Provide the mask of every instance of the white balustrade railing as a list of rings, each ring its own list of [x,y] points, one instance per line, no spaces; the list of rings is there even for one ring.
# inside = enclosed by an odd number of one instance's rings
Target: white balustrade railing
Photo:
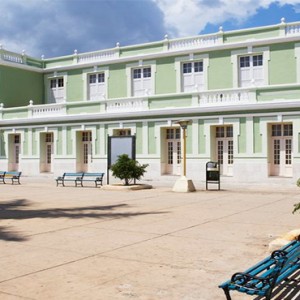
[[[295,24],[291,25],[287,25],[286,28],[286,35],[300,34],[300,24]]]
[[[11,62],[16,63],[23,64],[25,63],[24,56],[25,55],[19,54],[5,50],[0,50],[0,59]]]
[[[119,51],[116,49],[112,49],[114,50],[99,51],[86,53],[84,54],[78,54],[77,59],[77,63],[85,63],[99,61],[107,60],[117,58],[119,57]]]
[[[106,104],[106,112],[111,113],[127,112],[140,111],[146,110],[149,109],[145,107],[143,99],[120,99],[122,100],[118,100],[108,101]]]
[[[66,113],[66,109],[65,104],[50,104],[48,105],[40,105],[32,106],[34,105],[29,105],[29,110],[31,111],[31,115],[33,118],[37,117],[56,116],[65,115]]]
[[[248,103],[249,103],[253,102],[254,98],[251,92],[247,90],[232,90],[230,91],[206,92],[200,93],[200,106],[205,106],[224,105]]]
[[[168,49],[170,50],[174,50],[190,48],[197,48],[211,46],[215,45],[220,43],[220,34],[213,34],[215,35],[202,36],[190,38],[175,40],[170,41],[169,44]]]

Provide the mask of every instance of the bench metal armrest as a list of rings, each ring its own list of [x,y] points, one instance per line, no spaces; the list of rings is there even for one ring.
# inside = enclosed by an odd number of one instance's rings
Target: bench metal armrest
[[[251,275],[246,273],[240,272],[233,274],[230,283],[238,287],[243,287],[243,288],[255,291],[259,291],[263,289],[271,287],[272,283],[272,277],[269,277],[263,278]]]

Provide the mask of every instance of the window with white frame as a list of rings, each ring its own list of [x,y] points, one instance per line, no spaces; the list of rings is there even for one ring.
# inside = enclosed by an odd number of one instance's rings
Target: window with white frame
[[[136,68],[132,69],[132,96],[140,96],[151,95],[153,94],[152,81],[152,76],[151,67],[143,67],[139,68]]]
[[[182,91],[185,92],[189,92],[203,90],[204,88],[203,62],[201,61],[196,61],[192,62],[188,62],[182,63]]]
[[[106,94],[105,73],[103,72],[101,73],[89,74],[88,77],[88,100],[98,100],[105,99],[106,95]]]
[[[65,89],[64,78],[62,77],[57,77],[59,78],[54,78],[50,79],[49,84],[49,92],[48,99],[50,103],[59,103],[64,101],[65,93]]]
[[[254,85],[256,86],[260,86],[264,85],[264,65],[263,56],[262,54],[258,54],[256,55],[252,55],[240,56],[239,59],[239,86],[242,87],[246,87]]]

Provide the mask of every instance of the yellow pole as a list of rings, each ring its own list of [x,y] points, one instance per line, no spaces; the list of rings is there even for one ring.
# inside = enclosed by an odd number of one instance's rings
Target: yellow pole
[[[186,129],[187,128],[183,127],[183,175],[185,178],[186,174]]]

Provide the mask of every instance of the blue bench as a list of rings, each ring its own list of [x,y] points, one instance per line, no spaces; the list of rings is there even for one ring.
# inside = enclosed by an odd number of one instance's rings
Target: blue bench
[[[6,184],[6,180],[11,180],[12,185],[13,184],[16,183],[20,184],[20,177],[22,173],[23,172],[15,171],[0,171],[0,181],[2,181],[2,183]]]
[[[266,300],[270,300],[271,298],[273,289],[279,284],[284,281],[298,269],[300,268],[300,241],[294,241],[278,250],[274,251],[271,255],[244,272],[234,274],[231,279],[218,286],[223,289],[227,300],[231,300],[230,291],[236,291],[250,295],[264,296]]]
[[[98,187],[100,184],[102,187],[103,183],[103,178],[105,174],[106,173],[84,173],[82,178],[81,181],[81,186],[83,186],[83,182],[86,181],[94,182],[95,183],[95,187]]]
[[[65,186],[65,182],[69,182],[70,181],[74,182],[76,187],[77,187],[79,183],[82,187],[82,178],[84,174],[83,172],[69,173],[65,172],[67,173],[63,173],[63,175],[56,178],[57,187],[60,184],[62,184],[62,186]]]

